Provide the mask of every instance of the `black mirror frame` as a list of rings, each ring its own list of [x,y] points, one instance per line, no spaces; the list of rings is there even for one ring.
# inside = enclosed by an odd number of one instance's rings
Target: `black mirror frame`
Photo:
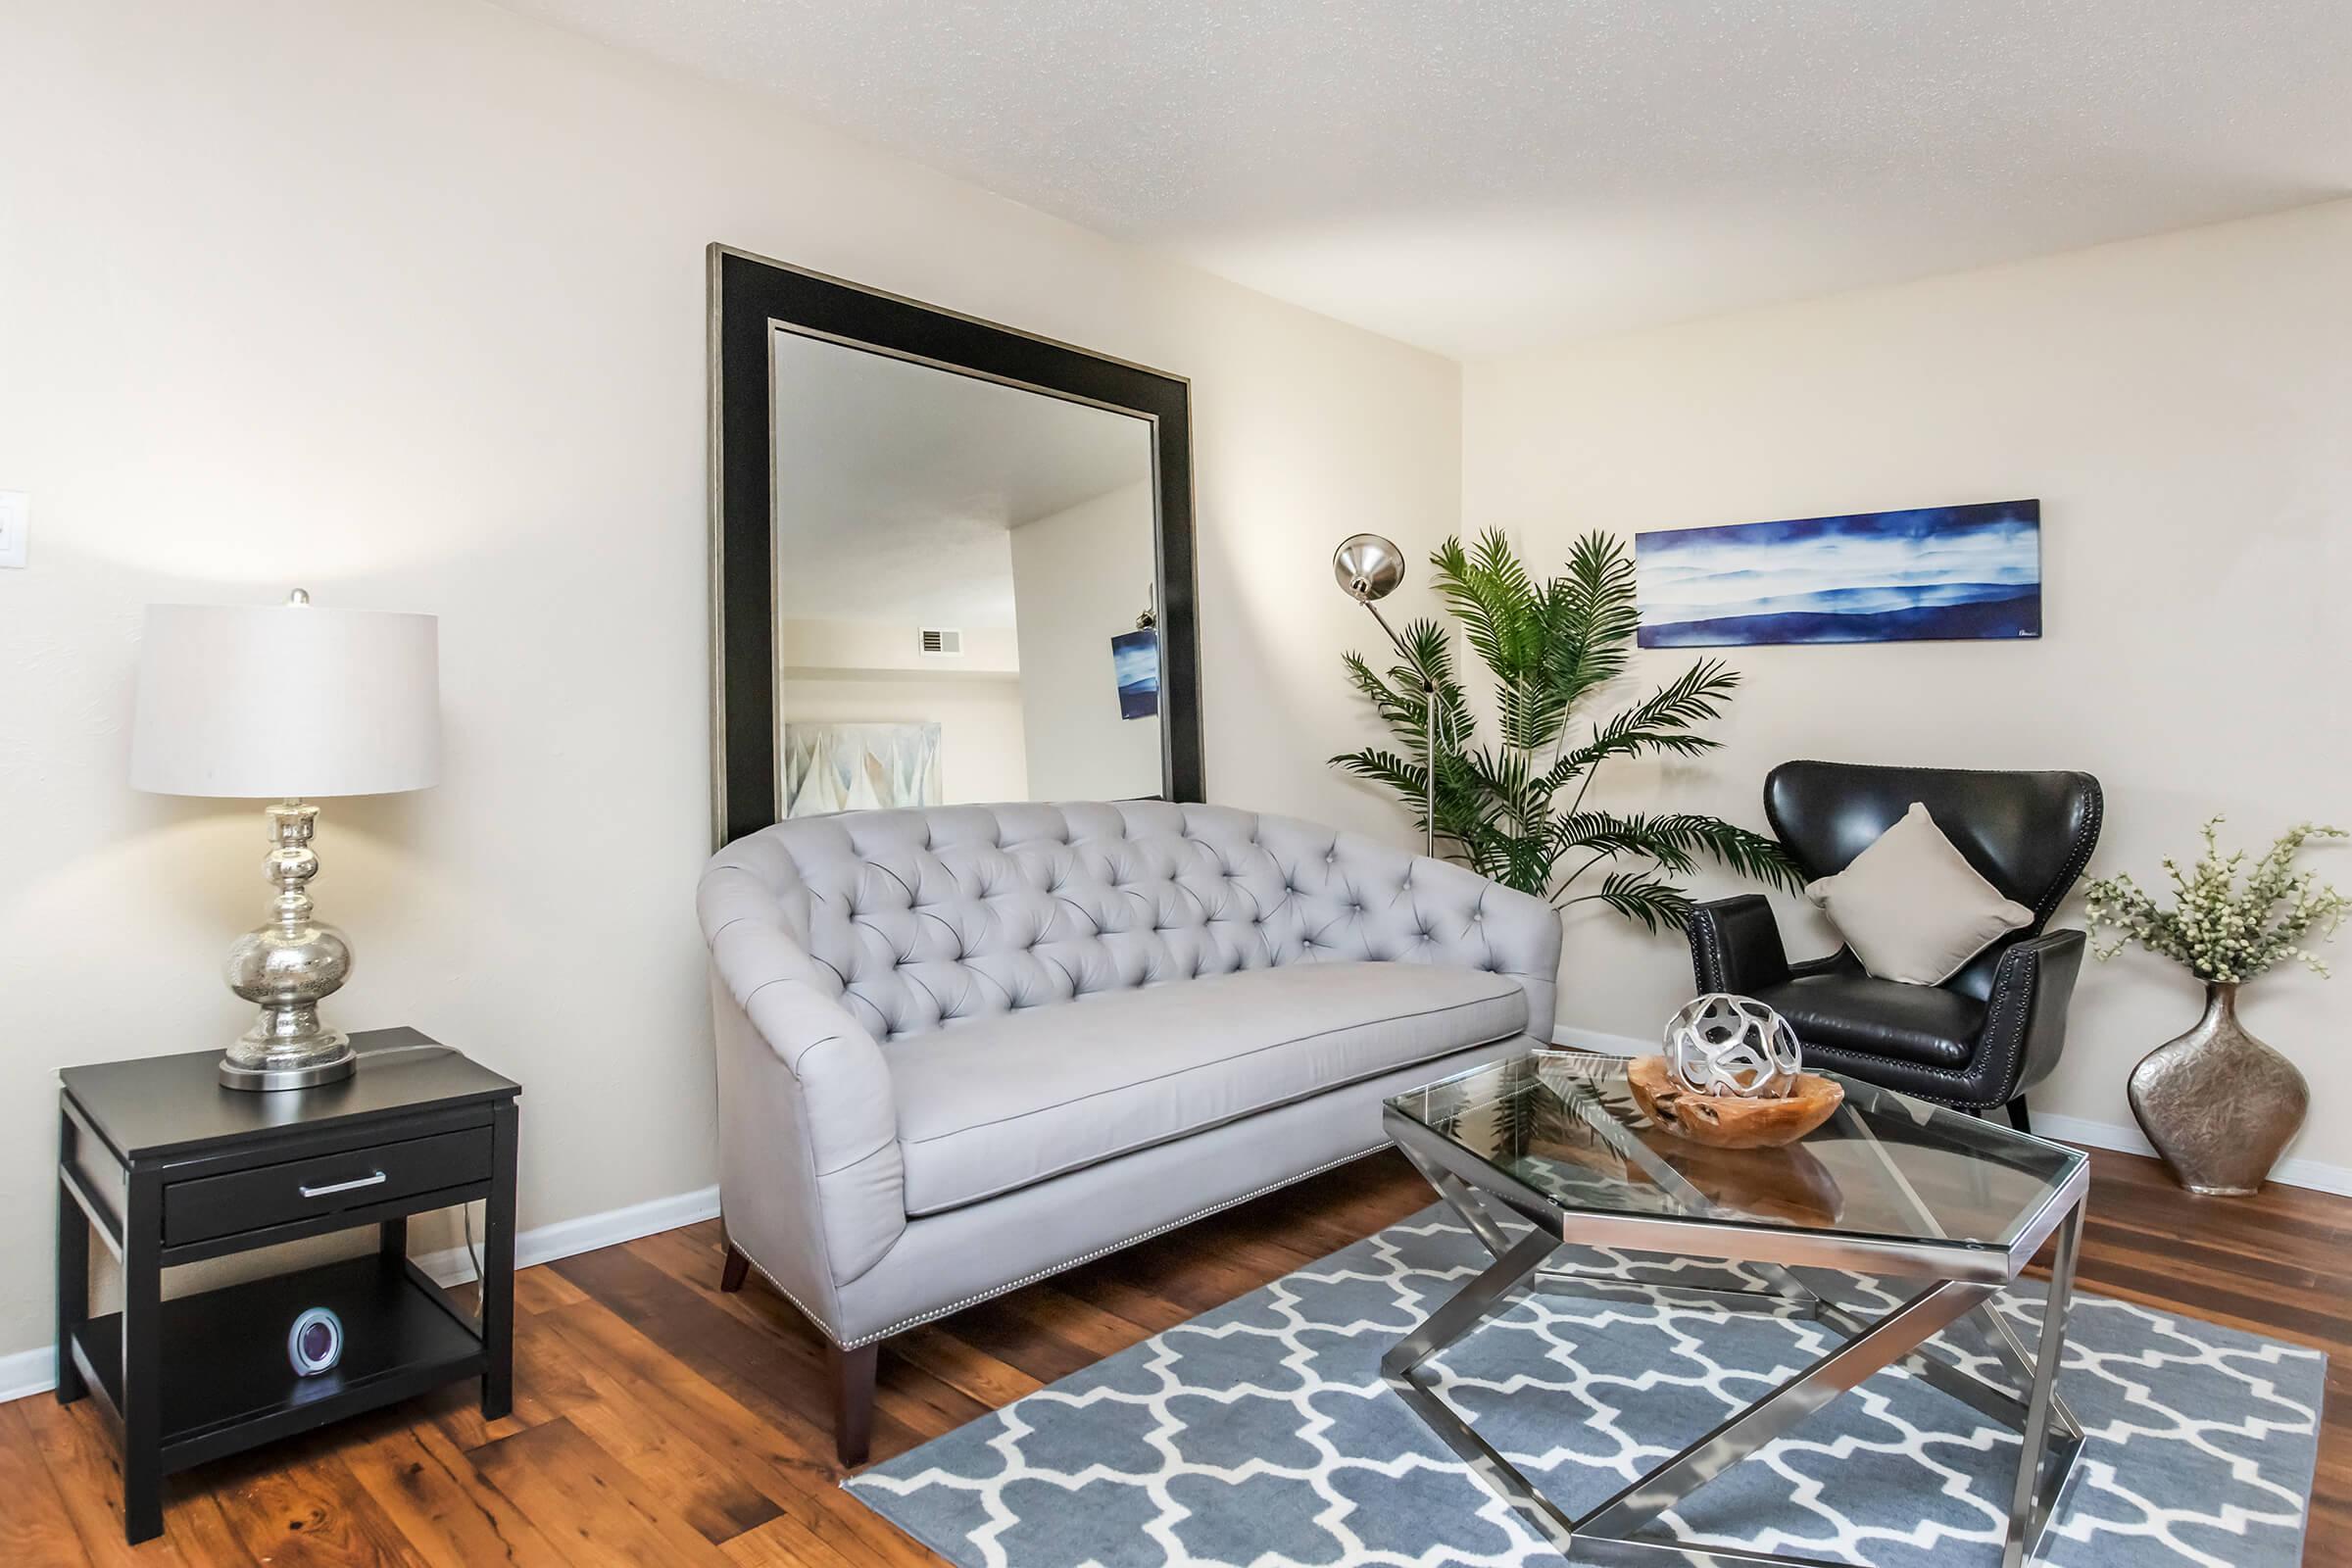
[[[722,845],[776,821],[779,796],[771,472],[770,334],[776,326],[1140,416],[1153,424],[1163,796],[1179,803],[1204,800],[1189,382],[1183,378],[713,243],[709,249],[712,711],[712,793],[714,843]]]

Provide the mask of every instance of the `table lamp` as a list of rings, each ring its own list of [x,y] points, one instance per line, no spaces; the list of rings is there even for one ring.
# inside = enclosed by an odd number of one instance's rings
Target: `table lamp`
[[[131,746],[131,783],[142,791],[187,796],[270,799],[266,878],[276,887],[271,919],[233,944],[225,970],[230,989],[261,1009],[255,1024],[228,1048],[218,1071],[230,1089],[281,1091],[349,1077],[357,1061],[347,1034],[321,1024],[318,1005],[349,977],[352,950],[340,931],[315,920],[307,887],[319,863],[310,846],[318,809],[309,798],[402,792],[433,785],[439,769],[437,620],[431,615],[318,608],[298,589],[282,607],[157,605],[146,612]]]

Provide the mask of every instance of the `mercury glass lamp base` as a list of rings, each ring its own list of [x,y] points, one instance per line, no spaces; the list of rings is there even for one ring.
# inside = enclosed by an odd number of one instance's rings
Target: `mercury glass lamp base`
[[[352,1075],[357,1059],[346,1033],[321,1025],[318,1005],[342,986],[351,969],[351,950],[341,931],[317,919],[307,886],[318,868],[311,844],[318,808],[293,799],[266,808],[272,849],[265,863],[267,877],[277,889],[270,921],[239,938],[230,951],[225,974],[231,990],[260,1009],[254,1025],[229,1048],[218,1070],[223,1087],[248,1091],[288,1090],[337,1081]]]
[[[320,1043],[333,1045],[333,1050],[311,1058],[244,1065],[224,1054],[218,1067],[219,1080],[225,1089],[264,1092],[303,1088],[339,1081],[354,1075],[358,1058],[347,1038],[338,1033]]]

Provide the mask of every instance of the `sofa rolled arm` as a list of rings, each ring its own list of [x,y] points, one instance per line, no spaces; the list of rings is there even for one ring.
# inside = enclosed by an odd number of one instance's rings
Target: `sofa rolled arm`
[[[1414,854],[1405,868],[1404,886],[1433,893],[1436,907],[1468,910],[1468,918],[1453,926],[1459,935],[1447,940],[1447,921],[1415,914],[1442,961],[1507,975],[1519,983],[1529,998],[1528,1033],[1548,1045],[1556,1025],[1556,996],[1563,940],[1561,913],[1545,900],[1511,888],[1460,864]]]
[[[1788,982],[1791,970],[1769,900],[1759,894],[1745,894],[1695,906],[1687,930],[1698,991],[1752,995],[1758,990]]]
[[[870,1270],[906,1228],[903,1166],[890,1070],[878,1043],[838,999],[832,976],[784,929],[775,894],[740,868],[718,866],[706,876],[698,902],[710,950],[718,1053],[720,1144],[729,1238],[807,1309],[831,1324],[836,1289]]]
[[[1980,1092],[1974,1099],[1983,1105],[1999,1105],[2020,1097],[2049,1075],[2062,1055],[2070,1000],[2080,974],[2087,938],[2082,930],[2062,929],[2015,943],[2000,955],[1987,1000],[1986,1019],[1971,1079]]]

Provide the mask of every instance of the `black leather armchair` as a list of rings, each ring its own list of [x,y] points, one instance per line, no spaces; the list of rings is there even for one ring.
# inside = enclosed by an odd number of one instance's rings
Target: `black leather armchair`
[[[1979,1111],[2004,1105],[2019,1128],[2029,1126],[2025,1096],[2053,1069],[2063,1049],[2067,1010],[2086,942],[2079,930],[2044,931],[2044,925],[2085,866],[2098,839],[2104,803],[2097,779],[2081,771],[2002,772],[1879,766],[1799,760],[1773,769],[1765,784],[1766,817],[1783,844],[1811,880],[1838,873],[1919,801],[1973,866],[2004,895],[2033,910],[2033,924],[1992,945],[1940,987],[1873,979],[1846,947],[1824,958],[1790,963],[1767,900],[1752,894],[1699,905],[1688,929],[1699,989],[1754,997],[1785,1015],[1801,1041],[1807,1062],[1933,1101]]]

